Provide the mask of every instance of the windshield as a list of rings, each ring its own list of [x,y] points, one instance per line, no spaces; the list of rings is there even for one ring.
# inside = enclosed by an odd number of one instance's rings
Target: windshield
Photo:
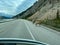
[[[0,45],[60,45],[60,0],[0,0]]]

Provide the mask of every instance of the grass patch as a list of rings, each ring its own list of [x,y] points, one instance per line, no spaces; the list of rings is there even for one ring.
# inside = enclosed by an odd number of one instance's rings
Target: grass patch
[[[52,27],[56,28],[57,30],[60,29],[60,19],[47,20],[43,21],[43,24],[51,26]],[[60,30],[59,31],[60,31]]]

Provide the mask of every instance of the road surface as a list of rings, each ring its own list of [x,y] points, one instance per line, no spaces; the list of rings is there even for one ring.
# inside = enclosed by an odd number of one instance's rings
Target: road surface
[[[30,39],[39,41],[47,43],[51,45],[60,45],[60,35],[59,35],[56,33],[50,30],[53,30],[51,29],[41,25],[40,27],[36,27],[32,22],[24,20],[18,19],[20,20],[16,20],[4,23],[0,23],[0,38],[17,38],[26,39]]]
[[[0,19],[0,23],[7,22],[13,21],[15,19]]]

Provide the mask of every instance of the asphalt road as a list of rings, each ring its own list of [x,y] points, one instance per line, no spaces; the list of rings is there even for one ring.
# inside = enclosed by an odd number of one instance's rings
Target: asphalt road
[[[30,27],[28,28],[32,29],[30,31],[33,35],[35,40],[41,41],[47,43],[51,45],[60,45],[60,34],[59,36],[60,32],[57,32],[52,29],[46,27],[42,25],[38,26],[34,25],[32,22],[26,21],[27,24],[26,25]]]
[[[24,23],[25,22],[23,22],[19,20],[14,21],[16,20],[8,22],[2,23],[0,25],[0,38],[21,38],[28,39],[32,39],[32,38]]]
[[[17,20],[16,20],[4,23],[0,23],[0,38],[17,38],[26,39],[30,39],[39,41],[47,43],[51,45],[60,45],[60,35],[59,35],[53,31],[50,30],[53,30],[44,26],[40,25],[40,27],[35,26],[33,23],[25,20],[19,20],[21,19]]]

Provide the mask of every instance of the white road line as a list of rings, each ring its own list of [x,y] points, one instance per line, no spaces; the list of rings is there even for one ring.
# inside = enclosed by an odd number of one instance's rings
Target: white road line
[[[30,30],[30,29],[26,23],[24,22],[28,30],[31,35],[31,37],[35,40],[34,36],[33,35]]]
[[[31,32],[29,27],[28,26],[27,22],[24,20],[26,22],[24,22],[27,28],[33,39],[33,40],[37,41],[36,40],[33,35],[32,32]],[[42,42],[40,42],[47,45],[51,45],[50,44]]]

